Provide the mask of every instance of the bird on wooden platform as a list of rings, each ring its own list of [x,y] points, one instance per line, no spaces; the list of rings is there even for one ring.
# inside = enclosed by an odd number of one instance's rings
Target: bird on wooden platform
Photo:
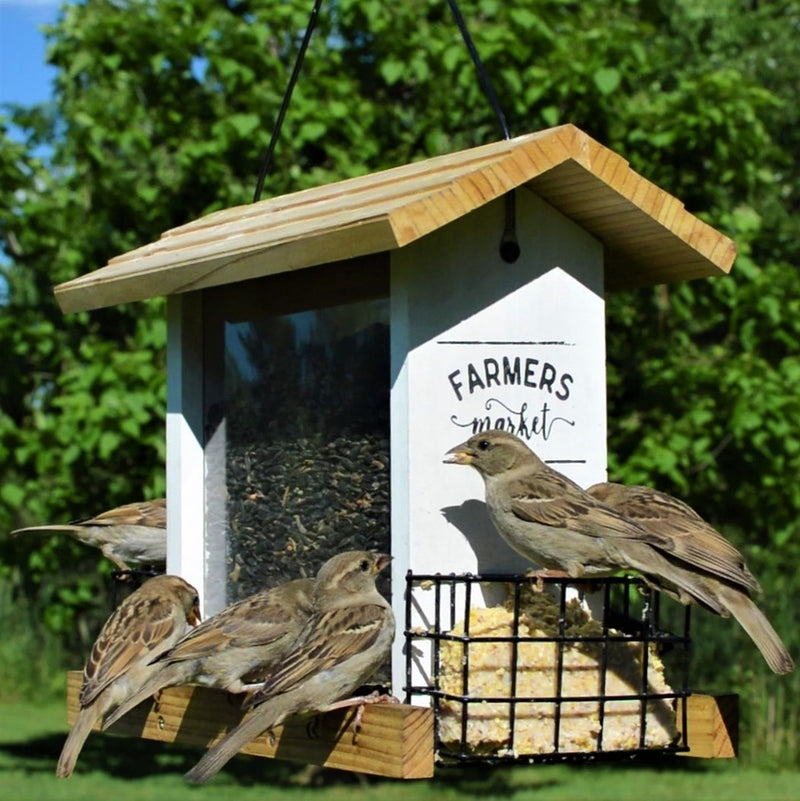
[[[107,728],[145,699],[168,687],[189,684],[218,688],[235,694],[250,690],[252,685],[258,686],[280,664],[313,610],[314,578],[293,580],[255,594],[230,605],[187,633],[179,642],[153,660],[154,675],[104,720],[103,729]]]
[[[96,516],[66,524],[51,524],[25,527],[11,531],[12,535],[27,533],[64,532],[80,542],[97,548],[122,571],[131,571],[145,566],[164,571],[166,564],[166,499],[157,499],[149,501],[136,502],[113,508]]]
[[[120,604],[107,620],[94,643],[84,669],[79,699],[80,710],[62,749],[56,771],[58,777],[70,777],[86,738],[96,722],[125,701],[133,693],[157,670],[150,662],[175,644],[185,634],[187,627],[199,623],[199,604],[197,590],[182,578],[172,575],[160,575],[146,581]]]
[[[389,656],[395,628],[392,609],[375,587],[375,578],[391,561],[388,555],[364,551],[342,553],[329,560],[317,574],[314,596],[314,612],[280,666],[248,700],[248,712],[237,727],[211,748],[184,777],[191,782],[203,783],[218,772],[227,762],[256,736],[279,725],[289,716],[326,711],[345,706],[360,706],[371,700],[371,696],[349,697],[379,669]]]

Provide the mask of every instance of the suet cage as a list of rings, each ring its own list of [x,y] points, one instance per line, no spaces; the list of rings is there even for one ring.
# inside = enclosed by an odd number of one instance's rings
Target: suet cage
[[[661,595],[636,578],[618,577],[590,580],[578,586],[561,578],[499,575],[416,575],[409,572],[406,579],[406,700],[428,698],[434,710],[436,759],[442,763],[545,761],[688,751],[685,701],[689,696],[690,606],[674,610],[669,630],[663,625]],[[420,592],[433,593],[433,616],[423,614],[414,601]],[[483,596],[501,600],[496,606],[476,607],[473,602],[478,586]]]

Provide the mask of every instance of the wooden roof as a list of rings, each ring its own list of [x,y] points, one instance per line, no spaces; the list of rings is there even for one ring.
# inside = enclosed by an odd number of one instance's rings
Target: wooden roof
[[[570,124],[251,204],[218,211],[164,233],[158,241],[112,259],[107,266],[55,287],[56,298],[64,312],[73,312],[230,283],[403,247],[515,188],[525,186],[602,241],[605,249],[606,287],[611,290],[728,273],[735,257],[735,243],[685,210],[681,202],[632,170],[624,159]]]

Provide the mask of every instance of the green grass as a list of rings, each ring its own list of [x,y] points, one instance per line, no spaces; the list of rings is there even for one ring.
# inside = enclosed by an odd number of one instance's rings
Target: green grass
[[[651,765],[631,762],[580,766],[535,766],[489,769],[440,769],[432,781],[412,782],[381,780],[334,771],[311,771],[298,765],[250,757],[238,757],[206,787],[186,786],[181,775],[198,760],[199,750],[165,746],[156,742],[92,734],[82,753],[75,774],[68,780],[56,779],[53,772],[67,730],[64,703],[49,703],[38,706],[31,704],[5,704],[0,706],[0,797],[17,801],[139,801],[150,798],[162,801],[198,801],[203,798],[218,801],[263,801],[267,790],[271,801],[453,801],[464,798],[479,801],[582,801],[672,801],[676,799],[742,801],[790,801],[800,798],[800,771],[772,771],[742,766],[736,761],[715,762],[677,758]]]

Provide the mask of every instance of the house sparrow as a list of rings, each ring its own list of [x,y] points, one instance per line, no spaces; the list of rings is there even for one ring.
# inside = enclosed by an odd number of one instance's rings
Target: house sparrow
[[[249,683],[266,677],[279,665],[312,611],[314,579],[297,579],[253,595],[227,607],[189,632],[173,647],[163,652],[150,663],[156,671],[142,686],[104,720],[104,730],[146,698],[167,687],[184,684],[195,684],[222,689],[232,693],[241,693],[248,689]]]
[[[761,590],[738,550],[690,507],[678,499],[649,487],[624,485],[612,483],[598,483],[586,490],[591,495],[645,528],[670,538],[674,545],[671,557],[678,564],[685,567],[716,601],[711,610],[725,617],[733,615],[758,647],[770,667],[775,673],[784,674],[793,670],[793,661],[781,640],[765,616],[751,599],[751,594]],[[675,595],[672,586],[660,587],[669,594]]]
[[[674,538],[662,531],[645,528],[594,497],[564,475],[546,465],[518,438],[502,430],[488,430],[447,451],[445,462],[473,466],[484,479],[486,504],[495,527],[512,548],[538,566],[564,572],[571,578],[608,576],[620,570],[634,570],[656,585],[672,587],[673,595],[684,603],[695,600],[722,614],[723,610],[713,591],[698,580],[680,559]]]
[[[56,770],[57,777],[68,777],[72,772],[81,749],[95,722],[120,704],[158,669],[149,664],[151,659],[174,645],[185,633],[187,625],[196,625],[199,621],[198,595],[196,589],[181,578],[171,575],[159,575],[148,580],[122,602],[105,623],[93,646],[85,667],[79,699],[80,711],[63,747]]]
[[[375,578],[390,562],[391,556],[365,551],[341,553],[326,562],[317,575],[314,597],[314,612],[280,666],[248,701],[249,711],[240,724],[209,750],[185,776],[188,781],[201,783],[213,776],[243,747],[262,732],[278,725],[291,715],[318,712],[349,704],[363,704],[364,698],[343,700],[370,678],[389,656],[395,628],[391,607],[376,589]]]
[[[63,525],[47,525],[26,527],[11,531],[12,535],[41,532],[65,532],[77,540],[100,549],[104,556],[122,570],[148,566],[163,570],[166,565],[166,499],[127,504],[110,510],[91,518]]]

